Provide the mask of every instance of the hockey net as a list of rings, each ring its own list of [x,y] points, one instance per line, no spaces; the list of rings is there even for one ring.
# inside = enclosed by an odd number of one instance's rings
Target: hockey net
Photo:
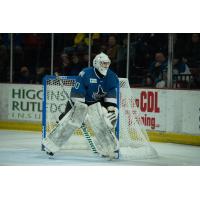
[[[140,159],[153,158],[157,157],[157,153],[150,143],[149,138],[141,120],[140,113],[135,103],[129,84],[128,79],[122,78],[124,79],[119,78],[119,89],[118,93],[119,101],[119,120],[117,128],[117,132],[119,136],[120,146],[120,158],[131,159]],[[43,81],[43,123],[42,121],[43,129],[43,138],[47,136],[55,127],[57,124],[59,115],[64,112],[66,104],[68,100],[63,89],[60,84],[59,80],[57,80],[55,76],[46,76]],[[84,137],[81,129],[77,129],[74,133],[72,137],[67,141],[63,149],[90,149],[89,145]],[[67,93],[70,94],[71,89],[76,83],[76,77],[71,77],[61,76],[62,81],[64,86]],[[90,127],[86,127],[92,137],[94,137],[93,131]]]

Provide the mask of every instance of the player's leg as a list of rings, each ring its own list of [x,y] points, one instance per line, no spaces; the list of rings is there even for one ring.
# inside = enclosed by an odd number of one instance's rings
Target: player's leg
[[[56,152],[60,150],[60,149],[67,141],[76,129],[81,127],[82,124],[85,119],[87,112],[87,108],[89,107],[85,104],[80,102],[76,102],[74,105],[74,106],[59,122],[55,129],[45,138],[44,138],[42,142],[45,147],[45,150],[50,153],[54,154]]]
[[[88,107],[88,116],[86,121],[93,130],[95,135],[95,137],[94,141],[98,151],[101,155],[107,156],[111,158],[111,159],[116,157],[116,151],[120,150],[119,149],[119,143],[115,135],[115,132],[113,127],[107,116],[108,113],[105,114],[105,110],[104,110],[99,102]]]

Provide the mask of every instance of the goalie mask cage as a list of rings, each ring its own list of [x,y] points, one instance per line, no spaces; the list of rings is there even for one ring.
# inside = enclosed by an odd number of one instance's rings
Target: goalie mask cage
[[[131,89],[129,85],[128,79],[124,78],[119,78],[119,85],[117,93],[118,99],[119,116],[116,130],[116,134],[119,140],[120,146],[120,158],[134,159],[138,159],[153,158],[157,157],[157,153],[150,143],[149,138],[143,124],[140,114],[133,97]],[[44,77],[43,82],[43,94],[42,129],[42,138],[45,138],[54,128],[59,120],[58,119],[59,115],[64,112],[66,104],[68,100],[63,90],[58,79],[56,79],[56,76],[48,76],[50,75]],[[90,149],[89,145],[85,138],[84,138],[81,130],[77,129],[71,137],[61,149]],[[70,96],[71,89],[76,83],[76,76],[60,76],[66,91]],[[94,137],[91,127],[87,127],[88,130],[91,137]]]

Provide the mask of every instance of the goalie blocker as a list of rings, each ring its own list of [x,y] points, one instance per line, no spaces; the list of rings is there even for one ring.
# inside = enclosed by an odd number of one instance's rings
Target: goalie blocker
[[[103,108],[99,102],[91,105],[89,107],[85,104],[77,101],[74,105],[74,107],[69,110],[62,118],[59,122],[57,126],[52,131],[42,142],[45,147],[46,152],[51,155],[60,150],[61,148],[67,141],[76,129],[81,127],[84,121],[87,126],[91,127],[94,133],[94,143],[97,151],[100,155],[108,157],[111,159],[118,157],[118,153],[119,147],[119,143],[115,135],[115,129],[117,118],[116,111],[118,109],[110,107],[107,111],[104,107]]]

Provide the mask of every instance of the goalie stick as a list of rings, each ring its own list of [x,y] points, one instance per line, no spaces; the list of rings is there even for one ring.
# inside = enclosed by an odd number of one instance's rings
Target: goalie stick
[[[83,123],[81,127],[82,132],[85,138],[88,142],[91,149],[93,153],[98,153],[98,152],[92,139],[88,132],[87,128],[84,123]],[[55,73],[56,78],[59,82],[63,91],[65,94],[69,102],[71,107],[72,107],[73,109],[74,105],[69,95],[65,89],[64,88],[63,82],[62,81],[58,74],[59,73]]]

